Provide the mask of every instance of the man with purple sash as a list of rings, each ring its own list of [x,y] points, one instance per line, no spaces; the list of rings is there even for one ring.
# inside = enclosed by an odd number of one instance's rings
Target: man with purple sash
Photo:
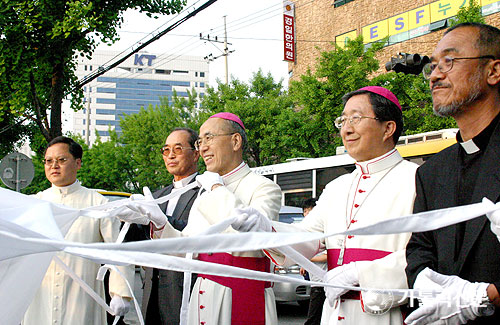
[[[236,208],[253,208],[268,219],[277,219],[281,204],[281,191],[278,185],[264,177],[253,173],[243,160],[242,155],[247,140],[243,123],[238,116],[227,112],[214,114],[201,126],[196,148],[204,160],[208,171],[196,178],[202,188],[201,195],[194,201],[187,226],[180,232],[167,224],[162,234],[162,238],[169,238],[181,236],[193,236],[201,233],[211,226],[229,217]],[[277,318],[274,295],[270,284],[266,282],[199,274],[191,295],[188,317],[189,324],[250,324],[254,325],[277,324]],[[270,272],[270,261],[260,250],[245,252],[235,252],[199,254],[198,259],[204,261],[266,272]],[[233,228],[229,227],[224,233],[237,232]]]
[[[273,223],[275,231],[291,231],[293,226],[312,232],[335,233],[354,227],[360,227],[388,219],[411,214],[415,195],[415,172],[418,166],[403,159],[395,148],[403,127],[401,107],[395,95],[384,87],[368,86],[347,94],[343,97],[344,107],[342,115],[335,120],[348,154],[356,160],[356,169],[351,173],[338,177],[326,186],[316,205],[305,219],[297,225],[284,225]],[[405,247],[411,234],[400,234],[365,236],[335,236],[327,238],[325,242],[328,258],[328,270],[323,282],[340,286],[359,286],[365,288],[408,288],[405,273]],[[403,316],[399,306],[406,302],[397,297],[389,297],[368,291],[350,291],[338,288],[325,287],[326,299],[320,324],[336,323],[341,324],[403,324]],[[299,244],[296,248],[309,258],[315,255],[323,245]],[[287,263],[286,258],[270,250],[270,256],[276,264]]]

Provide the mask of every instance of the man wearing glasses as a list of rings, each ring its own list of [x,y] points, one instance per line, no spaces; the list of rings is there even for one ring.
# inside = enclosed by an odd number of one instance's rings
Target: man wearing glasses
[[[179,324],[183,289],[183,273],[167,270],[146,268],[143,293],[142,312],[145,317],[146,324]],[[195,142],[198,138],[198,133],[190,128],[175,128],[167,138],[165,144],[161,149],[166,168],[174,178],[172,184],[152,194],[155,199],[183,189],[187,185],[195,181],[198,165],[199,153],[195,148]],[[196,187],[180,195],[175,197],[159,206],[161,210],[167,217],[162,216],[161,221],[151,222],[151,238],[161,238],[163,229],[167,222],[177,230],[182,232],[188,221],[188,215],[200,188]]]
[[[86,325],[90,324],[105,325],[106,319],[105,310],[99,305],[64,271],[60,265],[52,261],[38,290],[24,317],[23,324],[77,324]],[[95,191],[83,187],[77,179],[77,171],[81,168],[83,150],[81,146],[70,138],[61,136],[53,139],[46,148],[44,161],[46,178],[51,182],[52,186],[48,189],[37,194],[38,198],[71,207],[81,209],[106,203],[107,199]],[[115,242],[120,230],[120,223],[118,219],[114,218],[95,219],[86,217],[78,217],[65,235],[65,240],[82,243],[105,242]],[[103,282],[95,279],[100,265],[88,260],[61,252],[56,255],[93,289],[99,296],[104,297],[104,289]],[[116,315],[123,316],[130,308],[130,293],[125,282],[120,276],[111,270],[109,285],[109,290],[112,297],[110,305]],[[120,266],[120,271],[126,275],[132,285],[134,270],[132,266]]]
[[[431,61],[424,69],[424,75],[430,82],[434,112],[440,116],[450,116],[455,119],[459,128],[456,144],[435,155],[419,168],[416,175],[417,195],[413,212],[420,212],[480,202],[485,197],[494,202],[500,201],[500,30],[488,25],[468,23],[455,26],[447,30],[431,56]],[[434,290],[443,292],[433,300],[426,301],[406,319],[407,324],[445,323],[450,324],[500,324],[500,272],[500,210],[489,215],[432,231],[413,234],[407,248],[407,273],[409,285],[415,289]]]
[[[341,137],[349,155],[356,160],[356,168],[352,173],[340,176],[327,184],[313,209],[301,223],[294,225],[276,223],[272,224],[276,231],[290,232],[299,231],[318,232],[329,234],[346,230],[352,227],[361,227],[411,213],[415,196],[415,173],[418,165],[402,159],[395,147],[403,128],[401,107],[395,95],[384,87],[368,86],[349,93],[343,97],[344,109],[342,115],[335,120],[335,124],[340,130]],[[410,237],[408,233],[399,234],[368,236],[338,236],[328,237],[325,241],[327,256],[328,271],[323,280],[329,284],[340,286],[359,286],[365,288],[383,288],[388,289],[407,288],[405,269],[406,263],[404,249]],[[341,288],[325,287],[326,300],[323,309],[321,324],[337,323],[342,324],[403,324],[403,315],[398,305],[403,304],[404,300],[390,297],[368,291],[351,291]],[[309,259],[317,254],[324,246],[317,242],[293,245]],[[284,256],[272,250],[266,250],[276,265],[288,264]],[[249,218],[248,223],[244,225],[246,229],[265,231],[264,227],[251,225],[252,221],[257,218]]]
[[[234,209],[251,207],[269,219],[277,219],[280,207],[281,193],[279,186],[268,179],[253,173],[243,159],[243,151],[246,145],[246,135],[243,123],[239,117],[231,113],[219,113],[210,117],[200,128],[200,136],[195,146],[206,163],[207,172],[195,178],[203,189],[203,193],[196,199],[191,210],[187,226],[180,232],[166,223],[161,237],[191,236],[199,234],[214,224],[229,217]],[[189,308],[189,324],[277,324],[277,317],[273,291],[266,282],[199,274],[192,292]],[[198,260],[241,267],[254,270],[269,272],[270,268],[269,261],[260,250],[257,251],[198,254]],[[230,227],[223,232],[236,232]]]

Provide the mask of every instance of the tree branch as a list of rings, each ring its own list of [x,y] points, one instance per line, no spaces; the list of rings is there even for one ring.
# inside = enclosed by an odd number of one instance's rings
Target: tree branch
[[[36,117],[34,120],[47,141],[51,140],[49,132],[48,133],[49,128],[46,111],[41,109],[41,105],[39,100],[37,94],[35,86],[34,76],[32,71],[30,71],[30,87],[32,98],[33,105],[35,110]]]

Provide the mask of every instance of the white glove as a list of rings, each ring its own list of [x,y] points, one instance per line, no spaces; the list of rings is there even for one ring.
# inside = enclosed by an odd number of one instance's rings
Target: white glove
[[[242,232],[271,232],[272,228],[271,221],[257,210],[251,207],[244,208],[234,208],[231,212],[230,217],[235,217],[238,219],[230,225],[236,230]]]
[[[161,210],[158,205],[155,201],[148,187],[143,188],[144,193],[144,197],[138,195],[134,195],[132,200],[126,204],[126,207],[144,217],[148,220],[145,224],[149,224],[149,221],[151,222],[159,229],[163,228],[167,221],[167,217]]]
[[[351,262],[351,263],[339,266],[327,272],[324,277],[323,281],[326,283],[339,286],[357,286],[359,283],[359,277],[355,262]],[[328,299],[330,306],[333,307],[335,302],[340,296],[349,291],[348,289],[330,287],[328,286],[324,286],[325,294]]]
[[[480,306],[482,296],[489,284],[485,283],[472,283],[462,279],[457,276],[449,276],[438,273],[428,268],[426,268],[419,273],[418,277],[422,276],[426,277],[430,281],[440,286],[443,291],[433,299],[426,299],[421,307],[420,307],[408,316],[405,321],[408,325],[430,324],[465,324],[470,320],[474,320],[477,316],[486,315],[482,309],[487,309],[483,306]],[[428,289],[426,288],[417,288],[420,289]]]
[[[114,295],[110,303],[110,307],[113,312],[115,316],[124,316],[130,309],[131,304],[129,300],[118,295]]]
[[[196,176],[196,180],[202,189],[203,187],[207,192],[211,191],[213,186],[217,184],[224,185],[224,183],[222,177],[217,173],[211,172],[206,170],[203,174]]]
[[[485,215],[487,216],[491,223],[490,227],[492,232],[496,235],[498,240],[500,241],[500,206],[497,210],[487,214]],[[497,206],[500,204],[498,203],[495,205]]]
[[[127,205],[123,205],[118,208],[114,211],[119,219],[124,222],[139,224],[144,225],[149,225],[150,221],[149,219],[138,212],[130,209]],[[138,200],[143,202],[145,200],[144,196],[139,194],[134,194],[129,197],[130,201]]]

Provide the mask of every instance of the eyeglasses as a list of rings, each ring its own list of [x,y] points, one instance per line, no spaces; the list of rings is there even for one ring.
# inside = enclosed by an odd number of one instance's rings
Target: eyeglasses
[[[340,129],[345,125],[348,120],[351,126],[359,124],[362,119],[367,118],[377,120],[379,120],[379,118],[375,117],[363,116],[355,115],[350,117],[344,116],[340,116],[335,119],[334,123],[337,128]]]
[[[222,136],[230,136],[234,134],[236,134],[236,132],[232,132],[234,133],[220,134],[214,134],[208,133],[206,134],[202,137],[198,138],[198,139],[195,143],[195,149],[199,151],[201,146],[206,145],[210,145],[213,141],[215,137]]]
[[[495,57],[491,55],[484,55],[486,56],[470,57],[462,57],[454,58],[446,56],[439,60],[438,64],[432,63],[428,63],[423,67],[423,71],[424,78],[429,79],[432,73],[435,69],[437,67],[441,73],[447,73],[453,68],[453,64],[455,60],[459,60],[482,59],[495,59]]]
[[[43,160],[44,165],[47,166],[51,166],[55,163],[60,166],[65,165],[69,160],[68,158],[62,157],[61,158],[57,158],[53,159],[52,158],[46,159]]]
[[[172,151],[175,155],[179,155],[183,154],[183,151],[186,150],[195,150],[194,148],[190,147],[185,147],[178,145],[177,145],[172,148],[168,147],[170,146],[164,145],[160,150],[161,153],[165,156],[169,156]]]

